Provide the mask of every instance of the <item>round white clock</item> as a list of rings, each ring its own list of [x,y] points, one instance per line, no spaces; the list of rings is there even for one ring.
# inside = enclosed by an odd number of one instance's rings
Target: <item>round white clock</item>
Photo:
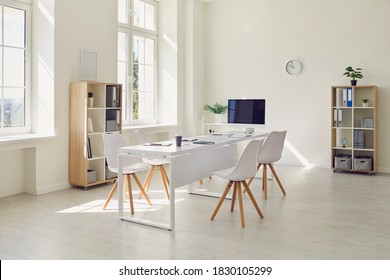
[[[291,75],[297,75],[301,73],[302,69],[302,63],[298,60],[291,60],[287,62],[286,67],[286,72]]]

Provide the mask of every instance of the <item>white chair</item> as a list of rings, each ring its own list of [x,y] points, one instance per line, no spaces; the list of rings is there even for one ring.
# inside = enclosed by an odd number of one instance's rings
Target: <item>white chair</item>
[[[168,176],[164,167],[164,165],[169,163],[169,161],[161,159],[149,159],[145,158],[143,160],[151,165],[151,167],[147,175],[145,183],[145,192],[148,192],[153,174],[156,167],[157,167],[160,175],[161,180],[163,183],[163,185],[166,197],[169,201],[170,197],[168,187],[169,189],[170,183]],[[143,131],[139,130],[137,130],[134,132],[140,144],[148,143],[149,142],[146,136]],[[142,197],[142,193],[140,193],[140,198]]]
[[[262,178],[264,194],[265,200],[267,200],[267,164],[272,172],[280,188],[284,195],[287,195],[277,175],[273,166],[273,163],[280,160],[282,154],[286,133],[288,131],[272,131],[266,138],[259,153],[257,161],[257,169],[258,171],[262,165],[263,167],[263,174]],[[252,183],[254,176],[248,181],[248,187]]]
[[[234,167],[226,169],[219,171],[213,172],[213,174],[222,178],[229,180],[229,181],[221,198],[210,219],[213,220],[217,214],[231,187],[234,183],[231,205],[231,212],[235,211],[234,210],[234,206],[237,194],[239,203],[241,222],[241,226],[245,227],[244,213],[243,206],[241,184],[243,184],[244,188],[247,192],[251,200],[261,219],[265,218],[264,217],[261,211],[254,198],[252,193],[247,184],[245,180],[246,180],[252,177],[256,174],[256,164],[259,150],[263,142],[263,139],[256,139],[250,141],[246,146],[243,151],[239,159]]]
[[[134,213],[134,209],[132,191],[130,174],[133,177],[141,192],[150,206],[152,205],[150,200],[135,173],[148,170],[151,164],[143,162],[131,157],[125,157],[123,160],[124,188],[123,190],[125,198],[126,190],[128,190],[130,203],[130,209],[132,216]],[[111,172],[118,173],[118,169],[117,150],[121,147],[128,146],[120,133],[112,133],[110,134],[103,134],[104,149],[108,167]],[[114,184],[106,201],[103,207],[105,209],[113,196],[118,187],[118,178]]]

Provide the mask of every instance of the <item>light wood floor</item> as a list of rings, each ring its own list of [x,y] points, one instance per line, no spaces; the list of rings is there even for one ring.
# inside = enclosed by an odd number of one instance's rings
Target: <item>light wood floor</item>
[[[377,259],[390,259],[390,174],[364,175],[334,173],[327,169],[304,169],[299,167],[275,166],[287,192],[284,198],[275,181],[269,181],[269,201],[264,201],[259,179],[255,179],[251,188],[266,219],[260,220],[247,195],[244,195],[246,228],[241,228],[238,207],[230,213],[230,201],[225,201],[213,223],[209,219],[218,201],[214,198],[186,194],[186,187],[176,191],[176,228],[173,232],[120,221],[116,213],[117,205],[115,199],[105,211],[100,210],[111,187],[107,185],[86,191],[74,188],[38,196],[23,194],[0,199],[0,259],[188,259]],[[159,178],[155,175],[150,196],[154,204],[151,208],[144,200],[135,200],[136,216],[142,218],[168,220],[168,209]],[[221,192],[226,183],[215,178],[211,181],[205,180],[204,187]]]

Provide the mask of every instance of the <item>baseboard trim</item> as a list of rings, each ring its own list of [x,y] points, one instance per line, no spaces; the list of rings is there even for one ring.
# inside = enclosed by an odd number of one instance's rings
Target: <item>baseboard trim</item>
[[[68,183],[70,182],[65,182],[58,184],[49,186],[41,187],[37,189],[36,190],[33,194],[38,195],[49,193],[66,189],[71,187],[72,186]]]

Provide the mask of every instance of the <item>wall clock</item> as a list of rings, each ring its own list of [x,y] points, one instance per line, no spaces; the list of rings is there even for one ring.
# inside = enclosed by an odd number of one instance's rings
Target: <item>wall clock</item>
[[[301,73],[302,69],[302,63],[298,60],[291,60],[286,63],[286,72],[290,75],[299,75]]]

